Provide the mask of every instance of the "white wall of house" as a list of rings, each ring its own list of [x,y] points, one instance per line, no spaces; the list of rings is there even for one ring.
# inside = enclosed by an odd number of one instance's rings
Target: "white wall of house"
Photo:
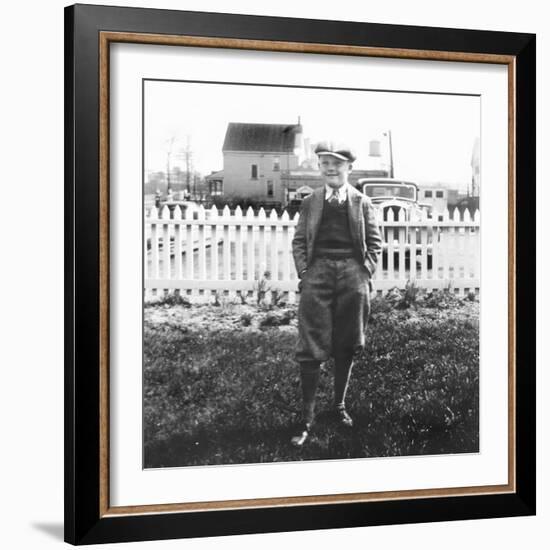
[[[281,171],[298,168],[299,162],[298,156],[292,153],[270,152],[224,152],[224,196],[235,196],[252,197],[267,201],[285,202],[285,191],[281,183]],[[254,173],[253,166],[257,166]]]

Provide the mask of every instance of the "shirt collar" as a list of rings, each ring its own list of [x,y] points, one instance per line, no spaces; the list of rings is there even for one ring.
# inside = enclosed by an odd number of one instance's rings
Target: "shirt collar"
[[[346,200],[348,191],[349,183],[346,183],[336,190],[339,202],[343,202]],[[327,200],[332,196],[333,192],[333,188],[326,184],[325,185],[325,200]]]

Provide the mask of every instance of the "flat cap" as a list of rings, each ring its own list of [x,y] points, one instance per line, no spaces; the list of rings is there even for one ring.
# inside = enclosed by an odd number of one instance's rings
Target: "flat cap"
[[[346,160],[350,162],[354,162],[356,160],[356,156],[352,149],[348,146],[340,142],[322,141],[317,144],[314,151],[318,156],[325,155],[329,155],[333,156],[342,160]]]

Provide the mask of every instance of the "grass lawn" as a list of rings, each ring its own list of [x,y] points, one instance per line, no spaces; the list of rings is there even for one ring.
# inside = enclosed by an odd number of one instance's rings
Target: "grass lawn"
[[[317,400],[317,418],[314,431],[303,449],[295,449],[289,442],[294,422],[298,419],[301,395],[297,365],[293,359],[296,336],[295,308],[283,306],[271,309],[255,305],[229,304],[198,306],[165,303],[145,308],[144,421],[144,467],[151,468],[196,465],[353,458],[478,452],[479,303],[475,300],[460,300],[444,291],[425,296],[395,291],[386,297],[374,299],[367,347],[355,363],[347,399],[348,409],[354,420],[354,428],[345,430],[336,425],[330,412],[332,400],[332,364],[324,364]]]

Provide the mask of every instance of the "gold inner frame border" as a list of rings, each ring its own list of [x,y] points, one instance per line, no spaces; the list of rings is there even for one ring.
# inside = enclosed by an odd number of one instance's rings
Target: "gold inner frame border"
[[[99,140],[100,162],[99,170],[100,296],[100,337],[99,341],[100,361],[100,414],[99,418],[100,436],[99,517],[239,509],[304,505],[305,506],[412,499],[514,493],[516,489],[516,422],[516,304],[515,299],[516,277],[516,249],[515,234],[516,220],[515,119],[516,61],[515,56],[508,55],[357,46],[208,37],[141,33],[107,32],[99,32],[99,106]],[[508,67],[508,340],[508,484],[499,485],[358,493],[203,502],[159,504],[111,507],[109,497],[110,472],[109,465],[109,402],[109,218],[109,117],[110,43],[126,43],[302,53],[426,60],[502,64]]]

